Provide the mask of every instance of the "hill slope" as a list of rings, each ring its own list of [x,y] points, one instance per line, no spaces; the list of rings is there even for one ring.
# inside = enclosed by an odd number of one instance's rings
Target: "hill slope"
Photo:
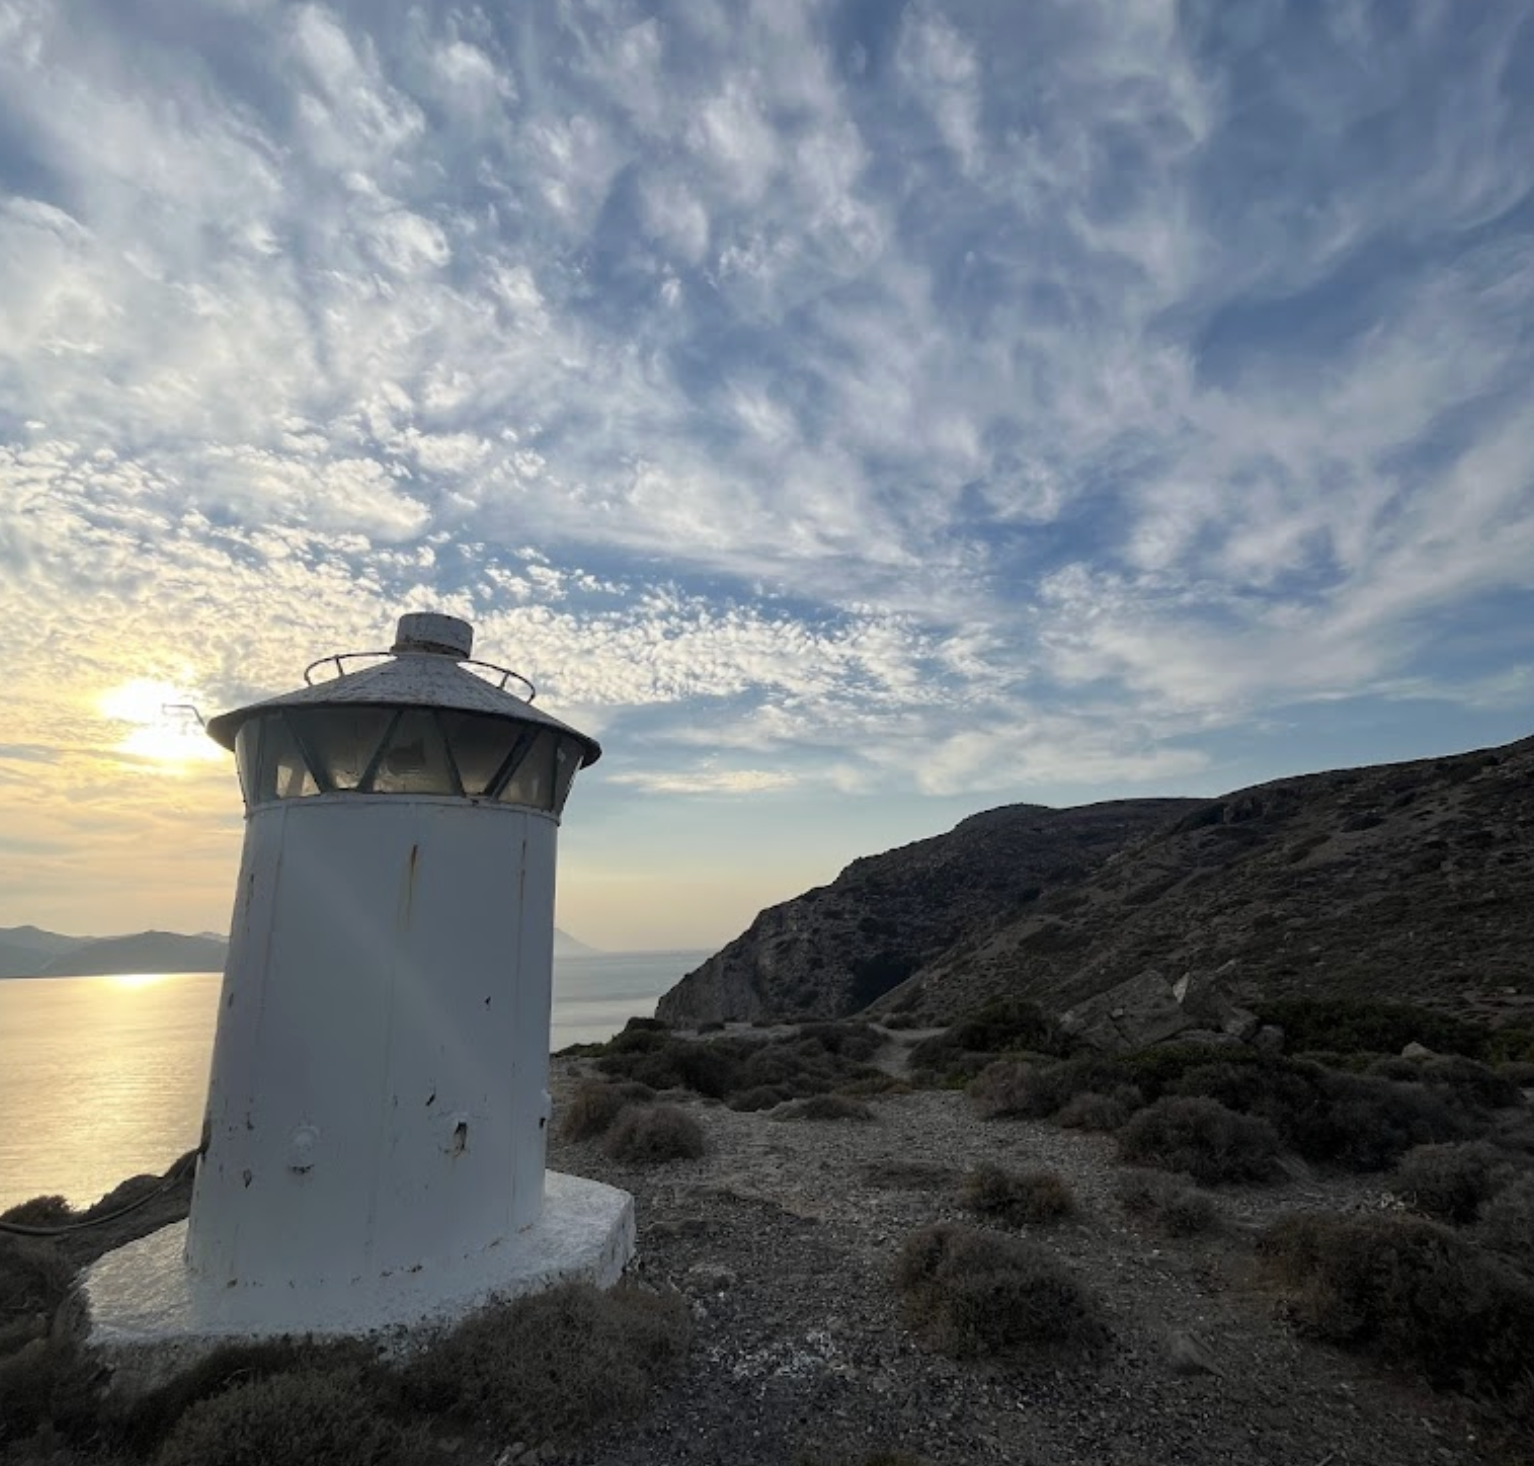
[[[761,912],[749,930],[688,975],[659,1001],[659,1016],[677,1023],[795,1014],[833,1016],[857,1010],[944,954],[976,944],[1027,909],[1043,891],[1079,879],[1125,843],[1200,804],[1200,800],[1152,799],[1104,803],[1061,811],[1033,805],[1007,806],[965,819],[949,833],[853,862],[831,884]]]
[[[1189,971],[1222,971],[1226,984],[1245,1001],[1304,995],[1393,999],[1467,1010],[1534,993],[1534,738],[1499,749],[1285,779],[1223,796],[1122,850],[1088,878],[1056,890],[971,953],[944,953],[892,1000],[947,1016],[1003,991],[1060,1009],[1153,968],[1174,979]]]
[[[663,997],[658,1012],[676,1021],[902,1008],[943,1022],[1000,993],[1033,999],[1056,1012],[1152,968],[1173,979],[1189,971],[1216,971],[1244,1002],[1299,994],[1391,998],[1462,1009],[1512,1007],[1534,1000],[1534,742],[1533,737],[1495,750],[1283,779],[1208,801],[1136,801],[1061,811],[1015,805],[967,820],[947,835],[854,863],[834,883],[762,913],[750,929]]]

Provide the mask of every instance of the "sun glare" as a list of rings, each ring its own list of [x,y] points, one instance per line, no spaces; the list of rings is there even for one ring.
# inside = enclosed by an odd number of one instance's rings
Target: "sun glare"
[[[111,978],[113,985],[124,989],[137,990],[158,985],[166,980],[167,975],[162,973],[134,973],[130,974],[114,974]]]
[[[164,767],[166,771],[181,772],[186,765],[217,759],[221,754],[184,705],[190,702],[189,694],[172,684],[146,679],[136,679],[105,694],[99,706],[106,718],[124,727],[123,735],[115,745],[117,752]]]

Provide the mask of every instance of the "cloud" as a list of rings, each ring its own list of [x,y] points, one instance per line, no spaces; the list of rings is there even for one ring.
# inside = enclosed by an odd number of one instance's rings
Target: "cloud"
[[[437,605],[476,620],[484,649],[515,661],[610,742],[613,801],[805,790],[939,799],[1166,785],[1216,768],[1218,740],[1290,708],[1364,699],[1385,720],[1403,696],[1436,698],[1478,729],[1476,709],[1534,710],[1526,677],[1534,553],[1534,425],[1529,418],[1534,103],[1522,6],[1495,0],[1467,27],[1445,6],[1230,7],[1053,0],[1028,7],[570,4],[524,17],[477,7],[227,4],[171,23],[155,7],[0,3],[0,597],[14,744],[54,749],[75,774],[110,766],[84,694],[139,676],[183,682],[217,705],[285,686],[311,655],[384,641],[399,609]]]

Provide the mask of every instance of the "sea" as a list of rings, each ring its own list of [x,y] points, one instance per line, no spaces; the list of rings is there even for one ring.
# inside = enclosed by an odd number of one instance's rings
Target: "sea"
[[[195,973],[59,978],[0,978],[0,1210],[33,1196],[61,1194],[76,1206],[88,1206],[130,1175],[160,1172],[197,1143],[202,1122],[221,974]],[[702,951],[650,951],[555,957],[551,1049],[606,1039],[621,1029],[629,1017],[652,1015],[657,998],[709,954]]]

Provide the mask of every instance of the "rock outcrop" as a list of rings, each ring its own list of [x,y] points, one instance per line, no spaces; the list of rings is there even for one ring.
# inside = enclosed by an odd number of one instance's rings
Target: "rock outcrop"
[[[864,1007],[939,956],[977,946],[1002,925],[1026,912],[1044,892],[1081,879],[1127,842],[1198,806],[1195,800],[1153,799],[1110,802],[1061,811],[1030,805],[1007,806],[965,819],[949,833],[853,862],[832,883],[762,912],[746,932],[690,974],[660,1000],[658,1016],[679,1023],[785,1016],[839,1017]]]
[[[1151,973],[1172,990],[1169,1002],[1205,1032],[1227,1032],[1231,1017],[1214,997],[1247,1010],[1265,999],[1306,996],[1380,998],[1528,1019],[1534,1007],[1534,738],[1503,747],[1441,758],[1299,776],[1202,801],[1133,801],[1065,810],[1015,805],[966,820],[948,834],[854,863],[834,883],[762,913],[753,926],[664,997],[659,1012],[674,1021],[898,1011],[942,1023],[1002,994],[1032,1000],[1056,1016]],[[1163,1001],[1146,979],[1147,1023]],[[1249,1014],[1236,1020],[1242,1041],[1256,1040]]]

